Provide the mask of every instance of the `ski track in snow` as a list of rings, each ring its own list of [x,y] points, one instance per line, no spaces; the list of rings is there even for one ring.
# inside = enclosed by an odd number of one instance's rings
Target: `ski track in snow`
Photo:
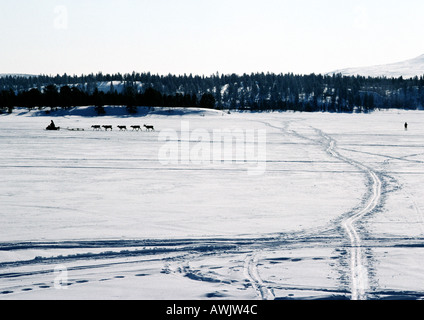
[[[364,165],[354,160],[346,158],[336,151],[336,142],[329,136],[320,131],[319,133],[327,140],[328,144],[327,152],[334,157],[339,159],[356,167],[366,174],[372,182],[368,189],[367,199],[364,207],[354,212],[342,222],[342,224],[348,235],[351,243],[351,260],[350,265],[351,269],[352,295],[352,300],[366,300],[367,296],[366,293],[368,289],[368,272],[367,270],[361,243],[361,237],[355,225],[358,222],[377,207],[381,199],[382,189],[382,183],[376,172]]]
[[[258,268],[258,255],[254,253],[255,254],[249,254],[246,258],[244,266],[244,273],[246,277],[252,285],[257,293],[258,297],[262,300],[274,300],[274,295],[270,289],[266,286],[260,276]]]
[[[382,183],[376,172],[359,162],[341,155],[336,149],[336,141],[318,128],[309,127],[319,134],[320,139],[316,140],[298,133],[297,131],[288,129],[289,125],[287,124],[280,128],[267,123],[268,126],[279,129],[299,138],[313,142],[324,147],[326,152],[333,157],[355,167],[365,174],[372,183],[367,188],[367,198],[364,205],[349,214],[349,216],[342,221],[342,225],[346,232],[349,238],[351,247],[350,254],[351,282],[351,300],[366,300],[369,281],[368,278],[368,271],[366,267],[366,262],[364,256],[360,234],[356,227],[356,223],[361,221],[365,216],[373,211],[378,205],[381,199],[382,189]]]
[[[372,212],[379,204],[381,200],[382,188],[382,183],[376,172],[358,161],[348,158],[340,154],[336,149],[336,142],[333,138],[316,128],[311,127],[314,131],[318,133],[321,139],[319,140],[312,139],[296,132],[295,130],[288,130],[288,123],[280,129],[299,138],[308,140],[322,145],[328,154],[335,158],[355,167],[365,174],[371,182],[367,189],[367,197],[365,204],[349,214],[349,216],[342,221],[342,225],[346,232],[349,238],[351,247],[350,254],[351,282],[351,300],[366,300],[369,282],[367,269],[363,251],[361,237],[359,232],[356,227],[356,223],[361,221],[366,215]],[[274,128],[278,128],[268,123],[267,125]]]

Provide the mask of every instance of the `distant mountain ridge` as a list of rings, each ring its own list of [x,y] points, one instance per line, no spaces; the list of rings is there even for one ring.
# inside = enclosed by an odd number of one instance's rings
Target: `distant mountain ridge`
[[[401,77],[406,78],[413,78],[416,76],[420,77],[424,75],[424,55],[408,60],[400,62],[382,65],[378,65],[365,67],[351,68],[336,70],[327,74],[341,74],[347,76],[354,76],[359,75],[367,77],[378,77],[397,78]]]

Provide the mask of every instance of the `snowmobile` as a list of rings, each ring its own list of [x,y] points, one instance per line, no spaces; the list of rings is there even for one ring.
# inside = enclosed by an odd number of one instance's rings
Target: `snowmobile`
[[[47,131],[59,131],[60,129],[60,127],[54,127],[54,128],[49,126],[49,127],[46,128]]]
[[[48,127],[46,127],[47,132],[48,131],[59,131],[60,129],[60,127],[56,127],[56,126],[52,120],[51,123]]]

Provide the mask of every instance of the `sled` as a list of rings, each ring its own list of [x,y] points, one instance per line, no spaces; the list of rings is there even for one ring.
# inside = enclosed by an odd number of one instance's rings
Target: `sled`
[[[85,131],[85,129],[81,128],[67,128],[68,131]]]

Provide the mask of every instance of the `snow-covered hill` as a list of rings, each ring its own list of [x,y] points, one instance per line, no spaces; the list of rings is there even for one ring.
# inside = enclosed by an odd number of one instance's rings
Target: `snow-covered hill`
[[[349,68],[336,70],[328,74],[339,73],[348,76],[354,76],[358,75],[374,77],[386,77],[391,78],[393,77],[398,78],[402,76],[404,78],[411,78],[416,76],[420,76],[424,75],[424,55],[408,60],[400,62],[389,64],[355,68]]]
[[[16,77],[24,77],[26,78],[33,77],[36,75],[26,74],[11,74],[1,73],[0,76],[0,78],[9,76]]]

